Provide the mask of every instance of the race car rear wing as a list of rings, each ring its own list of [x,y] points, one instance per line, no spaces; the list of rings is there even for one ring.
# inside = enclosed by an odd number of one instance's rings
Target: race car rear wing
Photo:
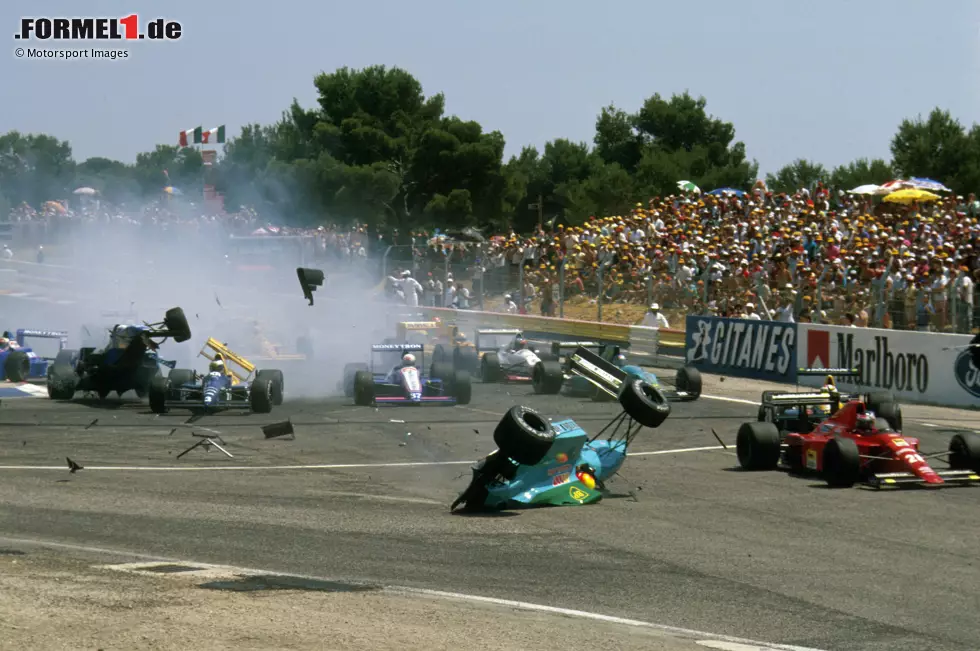
[[[862,372],[858,369],[848,368],[800,368],[797,372],[797,376],[809,377],[827,375],[832,375],[836,377],[860,377]]]
[[[793,406],[798,405],[802,406],[831,405],[840,402],[840,397],[834,397],[827,393],[812,392],[814,393],[798,393],[776,394],[768,396],[762,404],[773,405],[789,405]]]
[[[618,398],[620,392],[628,377],[627,373],[610,362],[584,347],[578,347],[568,359],[568,371],[587,380],[599,389],[614,398]]]
[[[440,323],[433,321],[403,321],[398,323],[396,327],[400,333],[403,331],[426,330],[435,330],[440,327]]]
[[[232,351],[224,344],[213,338],[209,337],[199,354],[209,360],[214,361],[219,355],[226,364],[226,371],[232,378],[235,384],[247,382],[255,371],[256,367],[248,360]],[[227,362],[231,362],[239,367],[241,372],[227,366]]]
[[[522,334],[522,330],[518,329],[477,329],[475,333],[475,340],[474,344],[477,352],[496,350],[496,346],[489,348],[483,347],[480,342],[481,336],[489,336],[506,335],[517,336]]]
[[[424,351],[424,344],[394,343],[396,344],[373,344],[371,348],[373,352],[419,352]]]

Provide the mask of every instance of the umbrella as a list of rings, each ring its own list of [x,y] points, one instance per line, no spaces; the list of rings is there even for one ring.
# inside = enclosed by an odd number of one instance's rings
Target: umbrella
[[[916,189],[929,191],[932,192],[951,192],[951,190],[941,183],[932,179],[917,177],[911,177],[908,182],[910,186]]]
[[[937,195],[923,190],[911,189],[903,189],[892,193],[884,197],[883,202],[902,203],[906,204],[918,201],[934,201],[941,198]]]
[[[686,180],[677,181],[677,185],[680,190],[686,192],[692,192],[700,194],[701,190],[697,185],[690,181]]]
[[[182,195],[182,191],[175,187],[171,186],[168,186],[163,189],[163,192],[173,195]]]
[[[878,193],[880,189],[880,186],[873,184],[865,184],[848,191],[851,194],[869,195]]]
[[[56,201],[48,201],[43,204],[43,210],[51,210],[60,214],[64,214],[67,212],[65,207],[60,203]]]
[[[81,195],[92,196],[98,194],[98,191],[93,188],[89,187],[81,187],[74,190],[73,194],[77,195]]]
[[[731,188],[719,188],[707,193],[713,195],[733,194],[739,197],[743,197],[746,193],[743,191]]]

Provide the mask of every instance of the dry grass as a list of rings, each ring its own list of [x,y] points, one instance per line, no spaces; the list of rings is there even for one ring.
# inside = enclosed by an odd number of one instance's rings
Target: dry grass
[[[626,325],[636,325],[640,323],[647,309],[646,305],[615,303],[604,303],[603,308],[602,322]],[[598,321],[598,306],[596,300],[583,296],[576,296],[566,300],[564,308],[564,319],[570,319],[588,321]],[[663,310],[672,328],[677,329],[684,329],[684,313],[679,310]],[[503,302],[499,299],[494,299],[486,302],[486,311],[499,311]],[[531,306],[531,314],[540,316],[540,301],[534,301]],[[556,317],[558,312],[556,308]]]

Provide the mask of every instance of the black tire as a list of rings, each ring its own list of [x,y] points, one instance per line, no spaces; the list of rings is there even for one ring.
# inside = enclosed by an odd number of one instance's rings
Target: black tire
[[[676,390],[689,393],[692,399],[696,399],[701,396],[702,388],[702,379],[699,369],[689,366],[685,366],[677,370],[675,380]]]
[[[882,405],[889,403],[896,403],[893,393],[889,391],[879,391],[870,393],[867,397],[866,408],[877,413]]]
[[[148,395],[150,386],[154,379],[158,377],[162,377],[162,373],[157,363],[144,366],[144,372],[140,378],[134,390],[138,398],[142,399]]]
[[[169,378],[159,375],[151,380],[148,393],[150,409],[154,413],[160,414],[167,413],[168,409],[165,403],[171,386],[173,385]]]
[[[892,429],[897,432],[902,432],[903,423],[901,406],[897,403],[893,402],[886,402],[878,404],[876,409],[873,410],[878,418],[881,418],[888,422]]]
[[[439,363],[451,363],[452,359],[445,346],[441,344],[437,344],[434,348],[432,356],[432,361],[433,365]]]
[[[453,376],[453,368],[450,362],[435,362],[431,365],[430,374],[430,379],[440,380],[445,384],[451,383]]]
[[[195,372],[190,369],[172,369],[167,377],[167,379],[174,388],[187,383],[193,382],[195,377]]]
[[[540,361],[532,368],[532,386],[535,393],[545,395],[554,395],[560,392],[563,382],[563,371],[559,362],[551,360]]]
[[[79,355],[77,351],[65,349],[59,352],[54,361],[48,368],[47,379],[47,389],[49,398],[56,400],[71,400],[74,396],[80,378],[73,367],[73,358]]]
[[[667,418],[672,410],[666,397],[660,389],[640,379],[632,379],[625,384],[619,395],[619,402],[628,415],[634,420],[644,426],[651,428],[659,427]]]
[[[769,417],[768,410],[765,406],[761,405],[758,407],[757,420],[759,422],[769,422]]]
[[[297,353],[305,357],[306,361],[310,361],[314,359],[314,351],[312,339],[305,336],[297,337],[296,346]]]
[[[540,462],[549,451],[555,439],[555,433],[547,419],[528,407],[514,406],[506,412],[494,430],[494,441],[504,455],[522,465],[534,465]]]
[[[774,424],[763,422],[751,422],[741,424],[737,434],[736,447],[737,457],[741,468],[751,471],[767,471],[777,469],[781,451],[781,443],[778,429]]]
[[[474,349],[469,347],[455,347],[453,350],[453,356],[452,360],[454,368],[458,371],[464,371],[472,375],[476,374],[480,369],[480,361],[479,357]]]
[[[823,476],[829,487],[837,488],[850,488],[860,480],[860,457],[857,445],[852,439],[840,437],[829,440],[823,451]]]
[[[980,436],[971,432],[955,434],[949,443],[949,464],[951,469],[958,470],[969,470],[980,474]]]
[[[30,359],[26,353],[22,351],[10,351],[4,362],[4,371],[6,379],[11,382],[26,382],[30,375]]]
[[[263,414],[271,412],[273,404],[273,381],[268,378],[254,380],[250,387],[250,404],[252,412]]]
[[[875,420],[875,429],[881,432],[895,431],[893,427],[889,421],[884,418],[878,417]]]
[[[281,370],[275,369],[259,370],[254,380],[257,381],[261,378],[269,378],[272,384],[272,404],[275,406],[282,406],[284,399],[284,376]]]
[[[191,331],[187,320],[183,311],[179,306],[166,311],[164,319],[164,325],[176,343],[181,343],[191,339]]]
[[[460,405],[466,405],[470,403],[472,392],[472,383],[470,374],[465,371],[458,370],[453,373],[451,388],[452,395],[456,398],[456,403]]]
[[[494,383],[499,382],[502,374],[500,368],[499,359],[496,353],[492,352],[486,352],[481,361],[481,380],[485,383]]]
[[[356,373],[360,371],[369,371],[368,365],[363,363],[351,363],[345,365],[343,371],[343,381],[344,393],[346,397],[354,397],[354,381]]]
[[[356,405],[368,406],[374,403],[375,395],[374,379],[371,371],[362,371],[355,372],[354,381],[354,401]]]

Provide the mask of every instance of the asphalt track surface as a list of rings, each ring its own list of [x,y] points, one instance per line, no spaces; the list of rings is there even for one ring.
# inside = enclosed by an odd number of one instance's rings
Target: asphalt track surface
[[[1,535],[338,579],[425,588],[544,604],[765,641],[834,650],[976,650],[980,644],[980,565],[977,554],[977,489],[872,491],[864,489],[828,490],[816,479],[737,471],[734,453],[718,448],[711,427],[731,446],[738,424],[756,414],[751,405],[708,399],[677,405],[662,428],[642,431],[633,449],[637,454],[628,460],[606,499],[594,506],[549,508],[480,516],[449,515],[447,506],[468,481],[468,462],[492,450],[491,432],[500,415],[513,404],[527,404],[547,415],[571,417],[593,433],[616,413],[616,406],[563,397],[535,397],[526,386],[476,385],[470,407],[358,408],[342,398],[289,402],[268,415],[220,414],[189,423],[187,411],[156,416],[137,400],[61,403],[40,399],[4,400],[0,406],[0,522]],[[234,459],[198,448],[178,461],[175,457],[206,431],[219,432]],[[265,440],[259,427],[290,418],[296,429],[296,440]],[[944,450],[949,434],[908,423],[907,433],[924,438],[925,447]],[[72,476],[64,464],[68,455],[87,468]]]

